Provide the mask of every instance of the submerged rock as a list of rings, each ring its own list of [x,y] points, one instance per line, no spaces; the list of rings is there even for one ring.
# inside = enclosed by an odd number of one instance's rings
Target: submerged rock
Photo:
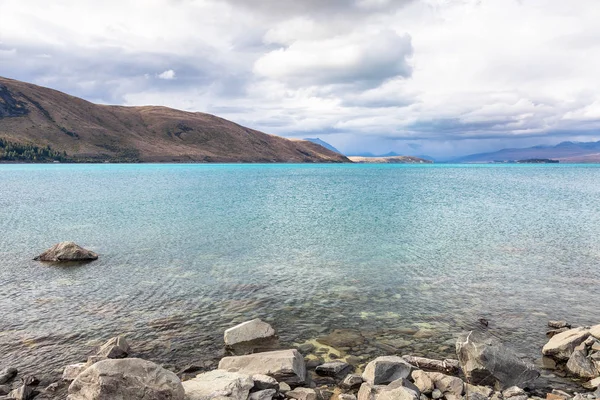
[[[262,374],[270,376],[281,382],[284,382],[293,386],[303,385],[306,381],[306,369],[304,360],[301,354],[295,349],[290,349],[237,356],[224,357],[220,362],[218,368],[232,372],[238,372],[251,375],[258,374]]]
[[[515,386],[520,386],[538,378],[540,374],[533,366],[525,363],[512,351],[493,338],[487,338],[474,332],[470,332],[459,336],[456,345],[456,350],[459,361],[464,374],[472,384],[493,386],[500,390]]]
[[[336,348],[344,347],[348,347],[350,348],[364,343],[366,339],[360,332],[356,330],[346,329],[337,329],[332,332],[326,336],[320,337],[316,339],[317,342]]]
[[[194,379],[183,382],[183,386],[186,400],[207,400],[215,398],[226,398],[234,400],[246,400],[254,384],[249,375],[219,370],[216,370],[197,375]]]
[[[97,362],[78,375],[69,387],[67,400],[100,400],[117,399],[140,400],[184,400],[184,390],[180,380],[175,374],[150,361],[134,358],[126,359],[109,359]]]
[[[66,242],[60,242],[33,259],[36,261],[59,262],[89,261],[98,259],[98,254],[83,248],[73,242],[68,241]]]
[[[275,330],[269,324],[264,322],[257,318],[253,320],[244,322],[238,325],[228,329],[224,333],[224,341],[227,349],[233,353],[239,355],[251,353],[258,349],[266,349],[273,348],[277,342],[277,338]]]
[[[334,361],[332,362],[328,362],[317,366],[315,370],[316,374],[323,376],[338,377],[342,377],[349,373],[352,370],[352,366],[347,363],[340,361]]]
[[[557,321],[556,321],[550,320],[552,321],[548,321],[548,327],[557,329],[566,328],[570,329],[572,327],[571,326],[568,322],[563,320]]]
[[[16,376],[18,372],[17,368],[9,367],[0,371],[0,385],[8,383],[12,381]]]

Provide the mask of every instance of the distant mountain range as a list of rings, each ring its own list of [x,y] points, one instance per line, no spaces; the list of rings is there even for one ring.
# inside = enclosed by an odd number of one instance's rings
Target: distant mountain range
[[[353,156],[347,157],[354,163],[382,164],[429,164],[433,163],[433,161],[411,156],[397,156],[375,157]]]
[[[450,161],[460,163],[485,163],[497,161],[501,162],[534,159],[548,159],[557,160],[564,163],[591,163],[600,162],[600,141],[596,142],[574,142],[566,141],[553,146],[545,146],[543,145],[526,148],[508,148],[493,152],[474,154],[457,158]]]
[[[332,145],[324,141],[319,138],[304,138],[303,140],[311,142],[319,145],[334,152],[340,154],[344,154],[341,152],[336,148]]]
[[[197,112],[188,112],[157,106],[131,107],[100,105],[54,90],[15,80],[0,77],[0,161],[45,161],[100,162],[104,161],[147,162],[350,162],[345,156],[309,141],[291,140],[250,129],[216,116]]]

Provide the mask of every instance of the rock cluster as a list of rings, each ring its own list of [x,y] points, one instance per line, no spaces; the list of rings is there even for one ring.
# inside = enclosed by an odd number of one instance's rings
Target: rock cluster
[[[542,400],[539,391],[532,393],[530,383],[540,375],[532,366],[521,361],[517,355],[496,340],[470,332],[459,337],[456,346],[458,360],[435,360],[411,355],[378,357],[365,364],[353,364],[341,359],[309,366],[299,350],[308,350],[308,346],[301,346],[297,349],[282,349],[225,357],[219,362],[218,369],[200,373],[182,382],[176,374],[153,362],[137,358],[127,358],[132,351],[125,338],[120,336],[110,339],[87,362],[67,366],[63,373],[64,396],[59,394],[61,382],[54,383],[43,389],[37,390],[38,381],[32,377],[22,378],[20,384],[13,384],[18,371],[11,368],[0,371],[0,399],[28,400],[40,394],[39,399],[96,400],[123,399],[136,400],[368,400]],[[589,328],[577,328],[554,335],[543,349],[544,354],[564,364],[566,369],[575,371],[582,377],[594,368],[598,373],[598,341],[600,326]],[[228,330],[224,340],[229,345],[274,336],[274,330],[259,320],[254,320],[249,324],[241,324],[242,331]],[[600,398],[599,379],[597,375],[586,383],[593,392],[572,395],[558,390],[543,394],[547,400],[591,400]],[[345,340],[344,336],[338,332],[335,339]]]
[[[571,328],[566,322],[559,329],[563,329],[563,332],[558,332],[551,336],[549,340],[542,350],[543,355],[553,360],[556,369],[560,369],[573,376],[587,381],[582,385],[588,389],[592,390],[600,388],[600,325],[596,325],[591,327],[583,327]],[[548,325],[552,328],[557,328],[555,321],[551,321]]]

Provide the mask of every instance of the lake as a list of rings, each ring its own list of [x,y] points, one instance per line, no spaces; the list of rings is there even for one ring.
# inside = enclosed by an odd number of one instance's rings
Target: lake
[[[58,165],[0,165],[0,365],[11,364],[27,371],[59,372],[65,364],[84,361],[96,345],[117,334],[126,334],[136,355],[174,366],[220,358],[224,329],[257,316],[275,326],[285,346],[310,340],[339,328],[361,333],[368,341],[345,351],[365,357],[392,353],[452,357],[454,337],[463,330],[484,329],[509,344],[530,361],[538,362],[548,319],[565,319],[576,325],[600,324],[600,165]],[[85,265],[59,267],[32,261],[33,257],[57,242],[69,239],[100,254],[99,260]],[[478,324],[479,317],[490,320],[487,329]]]

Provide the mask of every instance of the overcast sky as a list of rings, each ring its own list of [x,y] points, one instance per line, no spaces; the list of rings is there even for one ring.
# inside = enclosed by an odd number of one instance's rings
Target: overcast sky
[[[0,0],[0,75],[47,86],[99,103],[134,105],[153,104],[211,113],[265,132],[290,137],[319,137],[347,153],[396,151],[404,154],[457,155],[508,147],[524,147],[537,144],[554,144],[564,140],[600,141],[600,7],[595,0],[101,0]]]

